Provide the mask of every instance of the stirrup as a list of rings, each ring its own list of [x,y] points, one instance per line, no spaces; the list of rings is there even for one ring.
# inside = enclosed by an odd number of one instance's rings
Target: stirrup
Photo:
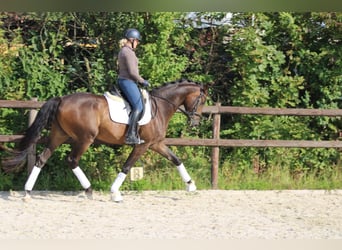
[[[142,144],[146,142],[138,137],[133,138],[135,137],[126,137],[125,142],[127,144],[131,144],[129,145],[134,144]]]

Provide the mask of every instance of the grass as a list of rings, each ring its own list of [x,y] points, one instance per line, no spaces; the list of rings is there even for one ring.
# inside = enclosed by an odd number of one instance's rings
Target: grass
[[[250,189],[259,190],[264,190],[305,189],[342,189],[342,172],[340,168],[336,168],[334,171],[328,170],[326,171],[322,170],[318,175],[317,171],[308,171],[300,173],[294,173],[289,169],[285,168],[273,167],[262,173],[256,173],[252,170],[241,172],[232,173],[228,176],[223,173],[220,174],[219,181],[219,185],[220,189],[229,189],[246,190]]]
[[[300,168],[296,169],[278,164],[278,166],[264,166],[260,171],[256,171],[252,164],[248,168],[248,164],[235,165],[230,162],[222,163],[219,169],[218,180],[218,188],[224,190],[274,190],[297,189],[321,189],[325,190],[342,189],[342,165],[339,160],[339,164],[329,167],[313,169],[306,169]],[[161,160],[144,165],[144,176],[142,180],[136,181],[130,181],[129,174],[120,190],[133,190],[137,191],[150,190],[184,190],[185,186],[176,168],[172,164],[165,160]],[[37,190],[58,190],[69,191],[82,190],[81,186],[68,167],[64,167],[56,168],[54,161],[45,167],[38,179],[34,189]],[[199,157],[190,159],[183,161],[190,175],[195,182],[198,189],[201,190],[211,189],[211,162]],[[109,191],[118,170],[115,170],[111,167],[101,169],[101,176],[94,170],[96,166],[84,170],[90,181],[94,189],[100,191]],[[0,190],[22,190],[28,174],[25,172],[18,174],[7,175],[0,171]]]
[[[325,170],[307,172],[295,173],[289,169],[285,169],[278,167],[273,167],[261,173],[255,173],[253,169],[249,169],[244,171],[232,171],[228,172],[221,169],[219,173],[218,184],[218,188],[224,190],[284,190],[288,189],[292,190],[301,189],[321,189],[325,190],[342,189],[342,169],[337,167],[332,170]],[[138,181],[132,182],[128,180],[124,188],[127,190],[184,190],[184,185],[176,169],[167,168],[169,169],[161,170],[147,171],[143,179]],[[210,167],[206,166],[208,171],[189,171],[189,173],[196,182],[196,184],[199,190],[211,189]]]

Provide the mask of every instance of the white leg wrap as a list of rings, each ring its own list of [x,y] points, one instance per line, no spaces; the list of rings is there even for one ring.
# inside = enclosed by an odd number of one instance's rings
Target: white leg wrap
[[[90,187],[91,185],[88,179],[80,167],[79,166],[73,169],[72,170],[75,175],[78,179],[84,189],[86,189]]]
[[[114,191],[116,192],[112,192],[111,197],[112,201],[117,202],[122,202],[123,200],[123,198],[120,192],[121,191]]]
[[[114,182],[111,187],[111,192],[113,193],[119,191],[119,189],[124,181],[126,177],[126,174],[125,174],[121,172],[120,172]]]
[[[181,176],[183,181],[186,183],[190,181],[191,179],[191,178],[188,173],[183,164],[183,162],[181,165],[177,166],[177,168]]]
[[[25,187],[25,191],[32,191],[34,185],[36,181],[41,170],[41,168],[39,168],[35,166],[34,166],[27,181],[26,182]]]
[[[186,183],[186,190],[189,192],[193,192],[197,190],[197,188],[194,181],[192,179],[190,183]]]

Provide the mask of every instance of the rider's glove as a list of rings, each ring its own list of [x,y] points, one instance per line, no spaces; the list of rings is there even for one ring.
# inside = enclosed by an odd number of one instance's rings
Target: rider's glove
[[[149,82],[147,80],[143,80],[145,81],[141,84],[145,87],[148,87],[149,86]]]

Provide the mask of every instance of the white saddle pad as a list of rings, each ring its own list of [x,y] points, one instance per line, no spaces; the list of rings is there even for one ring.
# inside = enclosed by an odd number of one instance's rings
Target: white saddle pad
[[[131,108],[128,102],[122,98],[118,96],[110,94],[109,92],[105,92],[104,95],[108,103],[109,110],[110,116],[112,120],[119,123],[128,124],[129,122],[129,115],[131,111]],[[143,116],[138,123],[140,125],[144,125],[150,122],[152,116],[151,113],[151,105],[149,96],[147,91],[143,89],[142,92],[143,97],[145,100],[145,111]]]

